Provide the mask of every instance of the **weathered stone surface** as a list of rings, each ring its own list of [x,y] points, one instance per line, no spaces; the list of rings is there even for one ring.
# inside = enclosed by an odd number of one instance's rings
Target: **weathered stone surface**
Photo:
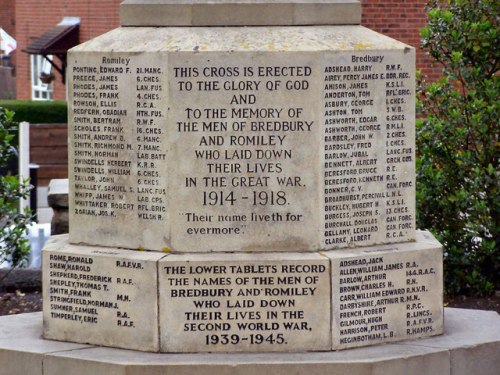
[[[259,0],[209,0],[125,0],[121,5],[120,10],[121,26],[254,26],[319,25],[337,25],[360,24],[361,18],[361,6],[358,0],[301,0],[281,1]]]
[[[444,335],[428,338],[419,339],[417,343],[413,340],[400,343],[411,346],[416,344],[449,350],[450,354],[451,370],[451,374],[464,375],[476,373],[479,374],[496,374],[500,365],[498,353],[500,344],[498,339],[493,338],[500,336],[500,317],[498,313],[494,311],[481,311],[462,309],[444,309],[445,315]]]
[[[406,339],[438,335],[443,333],[443,292],[442,247],[429,232],[417,231],[417,242],[394,244],[350,250],[333,251],[326,253],[332,262],[332,332],[334,349],[342,349],[351,347],[371,345],[384,342],[399,341]]]
[[[415,240],[414,105],[414,49],[359,26],[318,26],[313,27],[183,28],[120,28],[77,47],[69,53],[70,153],[70,239],[72,243],[181,252],[243,251],[313,251]]]
[[[8,375],[67,375],[109,374],[115,375],[164,374],[169,372],[186,374],[202,372],[207,375],[258,374],[268,373],[285,374],[296,372],[312,374],[344,373],[378,375],[387,374],[410,375],[433,374],[469,374],[496,375],[500,366],[500,358],[497,354],[500,349],[500,316],[494,312],[445,308],[446,329],[444,335],[418,340],[407,341],[397,344],[378,345],[364,348],[357,348],[345,351],[313,353],[295,353],[167,354],[145,353],[119,349],[96,347],[85,347],[87,345],[56,342],[42,339],[40,333],[42,329],[42,313],[24,314],[0,317],[0,367]]]
[[[52,179],[49,184],[47,198],[49,206],[53,208],[68,208],[68,183],[69,185],[68,179]]]
[[[329,264],[326,258],[318,254],[283,253],[279,254],[211,254],[170,255],[159,262],[160,337],[162,352],[235,352],[312,351],[331,350],[331,338],[329,330],[331,321],[330,308]]]
[[[53,216],[51,222],[51,234],[54,235],[64,234],[69,233],[69,215],[68,208],[53,208]]]
[[[159,253],[151,253],[109,248],[99,248],[73,245],[69,244],[67,235],[51,236],[43,250],[44,337],[50,339],[149,351],[159,351],[157,303],[157,262],[163,255]]]
[[[54,339],[150,351],[177,352],[211,352],[322,351],[389,342],[441,334],[443,329],[442,304],[442,257],[440,244],[427,232],[418,232],[417,242],[350,249],[320,253],[263,253],[165,254],[98,247],[69,245],[67,236],[53,236],[43,251],[45,337]]]
[[[5,316],[0,316],[0,367],[2,375],[43,375],[43,364],[44,356],[49,353],[70,351],[89,347],[88,345],[71,343],[66,343],[47,340],[43,340],[41,334],[43,329],[42,324],[42,312]]]
[[[68,200],[68,186],[69,182],[68,179],[52,179],[49,184],[47,198],[49,206],[53,209],[53,215],[51,221],[51,234],[54,235],[69,233],[69,223]]]

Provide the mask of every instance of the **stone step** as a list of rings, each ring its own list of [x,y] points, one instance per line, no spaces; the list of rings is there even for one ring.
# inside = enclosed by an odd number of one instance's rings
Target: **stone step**
[[[0,317],[0,368],[3,375],[95,375],[99,374],[116,375],[161,374],[172,373],[214,375],[243,374],[247,375],[271,373],[276,374],[318,374],[397,375],[447,374],[460,375],[497,375],[500,367],[500,317],[496,312],[445,308],[445,335],[418,340],[331,352],[290,353],[200,354],[159,354],[60,342],[42,339],[42,313],[34,313]]]

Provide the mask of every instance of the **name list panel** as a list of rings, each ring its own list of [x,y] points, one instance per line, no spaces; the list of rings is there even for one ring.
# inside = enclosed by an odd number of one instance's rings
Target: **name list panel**
[[[70,221],[74,224],[70,236],[72,242],[77,242],[134,248],[154,248],[160,250],[168,246],[168,223],[167,166],[168,142],[166,136],[168,107],[166,69],[166,56],[158,54],[143,55],[110,53],[94,53],[79,55],[70,55],[70,89],[69,144],[70,166]]]
[[[414,76],[413,72],[414,54],[412,50],[405,52],[401,50],[364,53],[328,53],[323,69],[324,143],[323,179],[324,183],[324,235],[323,240],[325,248],[335,248],[410,241],[415,239],[415,123]]]
[[[46,338],[121,347],[133,349],[158,351],[157,309],[157,262],[164,254],[160,253],[142,252],[110,248],[102,248],[75,246],[69,245],[65,236],[58,236],[51,239],[43,250],[44,334]],[[145,289],[145,285],[152,286]]]

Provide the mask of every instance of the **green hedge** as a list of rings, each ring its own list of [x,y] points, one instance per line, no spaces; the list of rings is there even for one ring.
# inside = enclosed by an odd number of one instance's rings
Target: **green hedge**
[[[0,108],[6,108],[15,112],[14,121],[21,122],[25,121],[31,123],[67,123],[67,103],[64,101],[42,101],[20,100],[0,100]]]
[[[422,31],[422,45],[436,62],[442,65],[442,77],[433,83],[420,79],[418,88],[419,98],[418,109],[422,115],[417,122],[417,224],[419,228],[429,229],[444,246],[445,287],[447,295],[490,295],[500,289],[500,149],[498,140],[500,111],[500,31],[499,25],[500,9],[498,0],[431,0],[427,26]]]

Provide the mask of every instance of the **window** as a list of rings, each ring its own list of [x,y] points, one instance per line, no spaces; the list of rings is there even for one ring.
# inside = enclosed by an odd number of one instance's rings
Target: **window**
[[[43,83],[40,79],[41,73],[50,74],[52,67],[50,63],[41,55],[30,55],[31,61],[31,78],[32,94],[31,96],[33,100],[52,100],[53,83]],[[52,59],[50,54],[47,58]]]

